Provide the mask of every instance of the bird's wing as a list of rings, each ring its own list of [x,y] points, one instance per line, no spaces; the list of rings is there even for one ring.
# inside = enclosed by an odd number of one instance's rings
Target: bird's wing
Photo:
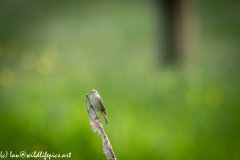
[[[97,97],[100,104],[104,113],[106,114],[105,108],[102,98],[99,96]]]

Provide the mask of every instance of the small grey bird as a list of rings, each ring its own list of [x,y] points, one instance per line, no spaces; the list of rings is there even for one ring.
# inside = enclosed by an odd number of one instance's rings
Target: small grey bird
[[[106,123],[108,126],[108,120],[106,114],[105,107],[102,99],[98,93],[97,90],[93,89],[91,92],[90,97],[90,102],[92,106],[93,106],[95,110],[99,111],[103,116]]]

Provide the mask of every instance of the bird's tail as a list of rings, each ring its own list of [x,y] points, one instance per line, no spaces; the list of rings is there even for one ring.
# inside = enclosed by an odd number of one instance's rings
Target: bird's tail
[[[102,114],[107,125],[109,125],[107,117],[105,113],[104,112],[100,113]]]

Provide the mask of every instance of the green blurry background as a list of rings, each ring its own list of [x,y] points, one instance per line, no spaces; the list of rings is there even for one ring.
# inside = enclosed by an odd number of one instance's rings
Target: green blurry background
[[[240,159],[240,89],[239,84],[240,54],[240,3],[236,1],[206,1],[195,1],[196,39],[196,44],[184,65],[161,68],[159,57],[159,47],[164,39],[159,31],[162,23],[157,22],[159,12],[155,10],[153,1],[104,1],[100,2],[62,1],[31,1],[27,0],[17,1],[0,1],[0,152],[11,151],[18,154],[21,150],[29,153],[36,151],[47,151],[62,154],[72,152],[72,158],[77,160],[88,159],[106,159],[103,153],[101,137],[91,130],[85,102],[85,95],[90,93],[91,89],[97,89],[105,103],[110,126],[103,125],[118,159],[151,159],[174,160],[235,160]],[[103,117],[99,118],[104,124]]]

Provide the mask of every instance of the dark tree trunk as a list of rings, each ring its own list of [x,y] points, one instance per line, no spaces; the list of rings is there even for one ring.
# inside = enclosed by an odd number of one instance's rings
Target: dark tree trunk
[[[161,38],[161,52],[160,56],[162,66],[166,66],[171,65],[184,63],[188,59],[189,53],[193,44],[192,39],[193,41],[192,36],[194,27],[192,22],[193,14],[193,8],[191,4],[191,0],[159,0],[157,1],[158,5],[158,9],[161,13],[161,19],[160,24],[162,29],[160,33]]]

